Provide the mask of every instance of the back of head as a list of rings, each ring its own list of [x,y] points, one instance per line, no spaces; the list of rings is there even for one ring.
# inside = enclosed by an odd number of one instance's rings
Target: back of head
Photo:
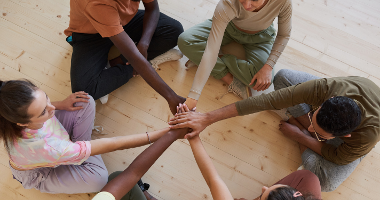
[[[285,186],[283,187],[279,187],[270,191],[270,192],[266,200],[315,200],[311,194],[301,194],[300,192],[293,188],[289,186]]]
[[[33,102],[34,98],[34,93],[38,88],[34,84],[27,80],[12,80],[10,81],[0,81],[0,138],[3,139],[5,147],[9,152],[9,146],[11,142],[20,137],[23,127],[17,125],[17,123],[26,124],[30,122],[30,117],[27,112],[29,105]]]
[[[359,107],[354,100],[350,98],[342,96],[337,96],[327,100],[322,104],[320,109],[316,116],[316,120],[319,126],[325,131],[332,134],[334,137],[344,136],[351,133],[353,131],[360,125],[361,119],[361,111]]]

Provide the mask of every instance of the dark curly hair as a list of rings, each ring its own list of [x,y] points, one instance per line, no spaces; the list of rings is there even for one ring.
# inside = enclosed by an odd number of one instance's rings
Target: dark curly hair
[[[302,194],[302,196],[294,197],[294,195],[297,191],[297,190],[289,186],[285,186],[283,187],[279,187],[270,191],[266,200],[317,200],[319,199],[315,199],[312,195],[308,193],[306,194]]]
[[[342,96],[337,96],[327,100],[322,104],[320,109],[316,116],[316,120],[319,126],[325,131],[331,134],[336,137],[344,136],[349,134],[359,126],[361,122],[361,111],[359,107],[354,100],[350,98]]]

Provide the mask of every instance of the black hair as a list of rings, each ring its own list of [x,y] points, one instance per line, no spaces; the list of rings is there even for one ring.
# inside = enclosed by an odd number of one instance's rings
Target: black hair
[[[4,146],[9,153],[9,148],[13,141],[18,138],[22,137],[21,132],[24,128],[16,124],[18,123],[25,124],[30,122],[31,115],[30,117],[27,112],[28,108],[35,98],[34,93],[38,88],[31,82],[27,80],[21,80],[1,81],[0,79],[0,137],[4,142]]]
[[[310,193],[304,194],[301,196],[294,197],[294,194],[299,191],[289,186],[285,186],[283,187],[279,187],[270,191],[266,200],[316,200]]]
[[[316,116],[316,120],[319,126],[325,131],[331,134],[336,137],[344,136],[349,134],[359,126],[361,122],[361,111],[359,107],[355,101],[350,98],[342,96],[337,96],[327,100],[322,104],[320,109]]]

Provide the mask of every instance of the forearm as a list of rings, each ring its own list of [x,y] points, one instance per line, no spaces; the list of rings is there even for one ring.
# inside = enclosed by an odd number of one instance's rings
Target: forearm
[[[195,159],[200,170],[208,186],[210,187],[211,181],[214,178],[219,176],[215,168],[202,143],[198,135],[188,140],[190,141],[189,142]]]
[[[316,153],[320,155],[322,155],[322,147],[324,144],[309,136],[302,134],[295,140],[298,142],[301,144],[302,144]]]
[[[218,121],[219,121],[233,117],[234,117],[238,116],[238,112],[234,103],[232,104],[231,104],[222,108],[212,111],[208,113],[206,113],[208,121],[208,125],[210,125]]]
[[[210,189],[213,199],[217,200],[226,199],[233,199],[231,194],[223,180],[220,177],[211,160],[203,146],[199,136],[195,136],[189,140],[195,159],[200,170],[206,182]]]
[[[145,4],[144,3],[145,11],[143,19],[143,31],[142,36],[139,42],[139,44],[141,44],[144,46],[148,47],[150,43],[152,37],[154,33],[157,26],[160,14],[159,7],[157,0],[155,0],[149,3]]]
[[[107,184],[101,191],[106,191],[111,193],[117,199],[121,199],[137,182],[147,171],[155,162],[162,154],[175,140],[179,138],[180,135],[184,135],[187,131],[187,129],[180,129],[176,130],[171,130],[156,142],[145,150],[138,156],[136,158],[127,169],[114,179]]]
[[[104,138],[93,140],[90,141],[91,145],[91,156],[110,152],[118,150],[133,148],[149,144],[149,139],[150,139],[151,143],[156,141],[171,129],[165,128],[157,131],[149,132],[148,135],[145,133],[131,135],[115,137],[111,138]]]
[[[130,38],[125,32],[121,32],[121,33],[117,35],[110,38],[111,40],[122,54],[134,68],[151,87],[168,101],[172,99],[177,97],[176,93],[167,85],[157,73],[146,59],[139,51],[133,42]]]

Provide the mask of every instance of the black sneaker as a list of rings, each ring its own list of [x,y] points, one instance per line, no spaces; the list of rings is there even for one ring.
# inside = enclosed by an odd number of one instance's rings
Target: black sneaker
[[[137,183],[140,188],[143,192],[149,189],[150,185],[147,183],[143,183],[141,179],[137,182]]]

